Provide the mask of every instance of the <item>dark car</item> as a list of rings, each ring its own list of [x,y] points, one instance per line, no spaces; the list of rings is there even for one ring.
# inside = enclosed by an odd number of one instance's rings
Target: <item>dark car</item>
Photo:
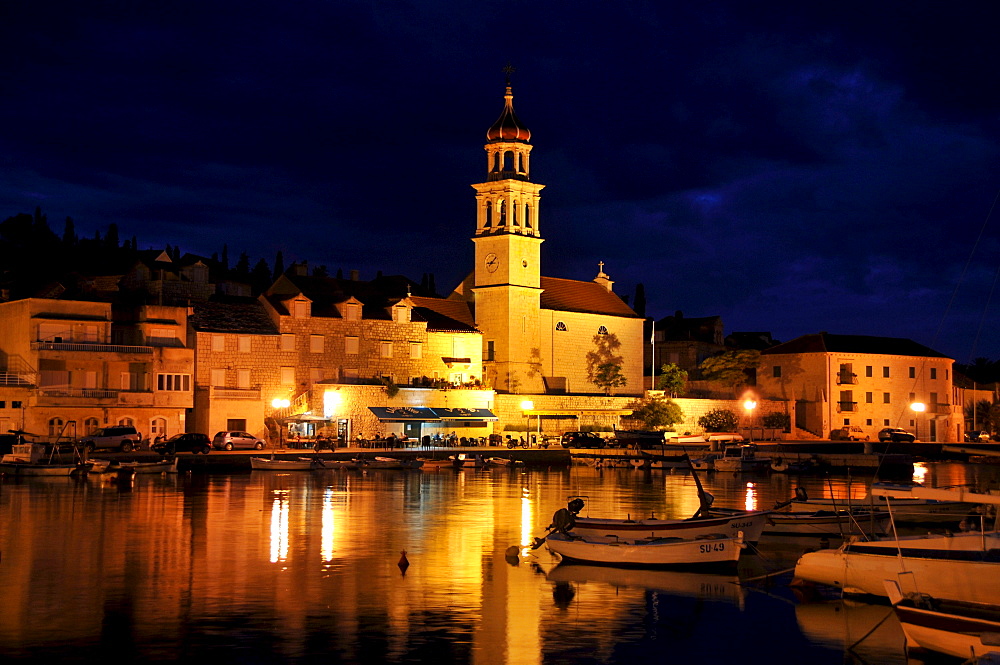
[[[901,428],[884,428],[878,432],[878,440],[881,442],[906,442],[911,443],[915,441],[915,435]]]
[[[561,441],[563,448],[600,448],[604,447],[605,443],[604,439],[596,433],[590,432],[580,432],[567,432],[563,434]]]
[[[194,454],[200,453],[207,454],[211,451],[211,441],[206,434],[198,433],[182,433],[173,436],[165,441],[156,442],[151,446],[152,450],[161,454],[174,454],[180,452],[190,452]]]

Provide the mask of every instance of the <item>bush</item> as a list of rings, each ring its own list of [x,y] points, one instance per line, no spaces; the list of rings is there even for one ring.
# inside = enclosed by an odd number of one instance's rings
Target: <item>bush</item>
[[[698,425],[708,432],[728,432],[735,431],[737,427],[737,416],[733,411],[726,409],[714,409],[698,419]]]
[[[770,413],[762,417],[762,424],[764,428],[779,429],[786,431],[790,431],[790,418],[788,414],[782,413]]]

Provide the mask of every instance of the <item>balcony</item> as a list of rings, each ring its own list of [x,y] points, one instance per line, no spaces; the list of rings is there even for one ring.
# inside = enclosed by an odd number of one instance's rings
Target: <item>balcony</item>
[[[86,388],[73,388],[65,386],[50,386],[38,388],[38,406],[153,406],[153,391],[130,391],[110,389]]]
[[[929,412],[940,415],[950,415],[952,412],[952,405],[947,403],[939,403],[935,404],[929,405]]]
[[[856,374],[850,373],[845,373],[841,372],[836,375],[836,384],[838,385],[857,384],[858,382]]]
[[[839,413],[852,412],[856,412],[858,403],[854,401],[838,401],[837,404],[837,410]]]
[[[261,400],[261,392],[259,387],[247,388],[235,388],[211,386],[207,388],[209,395],[209,399],[246,400]],[[205,390],[205,388],[199,388],[199,390]]]
[[[112,345],[82,342],[50,342],[36,341],[31,343],[32,350],[39,351],[97,352],[124,354],[152,354],[154,347],[146,346]]]

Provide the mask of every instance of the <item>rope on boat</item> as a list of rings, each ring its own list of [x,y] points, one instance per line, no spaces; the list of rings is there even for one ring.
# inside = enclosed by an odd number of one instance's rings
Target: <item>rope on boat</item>
[[[778,576],[795,570],[795,566],[781,570],[770,572],[753,577],[741,579],[740,583],[741,587],[744,583],[757,581],[762,579],[766,579]]]

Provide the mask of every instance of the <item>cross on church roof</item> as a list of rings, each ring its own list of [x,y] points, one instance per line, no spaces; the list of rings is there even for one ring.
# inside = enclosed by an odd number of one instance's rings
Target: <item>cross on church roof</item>
[[[512,66],[510,62],[508,62],[502,71],[504,71],[506,75],[506,82],[509,86],[511,79],[511,75],[516,71],[516,68]]]

